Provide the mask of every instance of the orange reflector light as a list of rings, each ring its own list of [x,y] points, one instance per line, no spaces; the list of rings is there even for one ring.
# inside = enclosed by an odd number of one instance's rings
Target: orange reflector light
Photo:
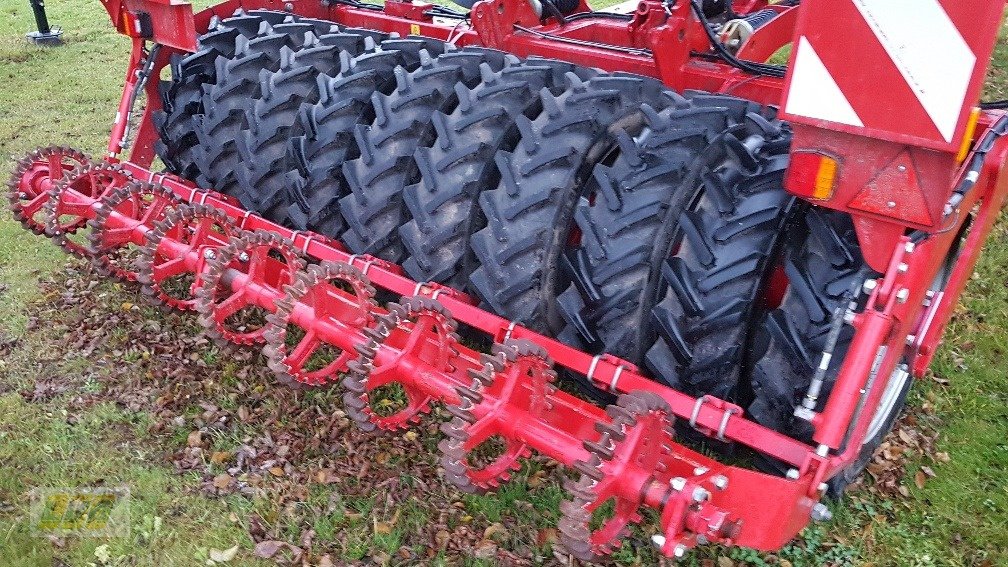
[[[967,157],[972,146],[975,133],[981,111],[980,108],[974,108],[971,112],[967,123],[966,128],[959,152],[956,159],[957,163],[962,163]]]
[[[792,153],[791,160],[786,181],[786,186],[789,191],[799,196],[819,200],[827,200],[832,196],[837,184],[840,169],[838,160],[830,156],[818,152],[798,150]]]
[[[130,12],[124,9],[121,15],[121,23],[122,27],[120,31],[124,34],[131,36],[135,35],[135,21]]]

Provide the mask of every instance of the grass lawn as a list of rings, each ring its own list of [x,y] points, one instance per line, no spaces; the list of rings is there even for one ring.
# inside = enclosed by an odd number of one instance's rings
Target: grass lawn
[[[334,392],[295,393],[274,385],[257,354],[220,352],[198,335],[194,318],[144,308],[135,289],[96,279],[85,264],[68,259],[47,240],[26,233],[5,214],[0,214],[0,559],[8,565],[119,565],[272,564],[255,556],[256,542],[272,542],[277,555],[315,565],[355,563],[485,565],[512,562],[550,563],[562,472],[548,462],[533,460],[498,495],[466,497],[443,485],[436,472],[437,419],[427,421],[429,431],[392,437],[363,436],[349,425]],[[914,388],[909,410],[866,480],[835,508],[833,522],[808,528],[799,540],[777,554],[760,554],[743,549],[698,551],[688,558],[689,565],[1008,565],[1008,392],[1003,361],[1008,349],[1008,222],[996,228],[929,377]],[[114,33],[99,1],[52,2],[48,7],[50,20],[65,27],[66,46],[42,50],[26,44],[22,35],[34,25],[26,0],[0,0],[0,163],[7,172],[19,156],[40,145],[69,144],[100,156],[117,105],[130,42]],[[33,533],[28,518],[29,493],[38,487],[128,486],[132,491],[127,538],[50,538]],[[1008,90],[1008,43],[1000,41],[987,98],[1003,98]],[[615,554],[619,564],[651,564],[656,557],[640,536]],[[275,551],[259,544],[259,556]]]

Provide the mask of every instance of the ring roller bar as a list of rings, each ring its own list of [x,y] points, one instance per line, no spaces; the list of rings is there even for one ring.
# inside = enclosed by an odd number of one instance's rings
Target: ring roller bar
[[[725,411],[704,403],[697,412],[697,399],[658,384],[639,374],[629,363],[619,364],[606,357],[593,356],[475,307],[467,296],[452,290],[437,295],[437,300],[445,306],[457,321],[490,334],[497,340],[508,338],[524,338],[539,344],[556,364],[590,377],[602,388],[619,393],[640,390],[656,393],[668,402],[673,412],[680,418],[693,420],[700,427],[714,432],[722,431],[725,438],[761,450],[774,457],[798,467],[803,467],[816,458],[811,447],[791,438],[737,417],[732,418],[723,426]],[[297,249],[314,259],[344,262],[358,268],[374,285],[406,297],[414,295],[417,289],[434,294],[441,287],[415,282],[399,274],[394,266],[383,261],[345,252],[338,243],[317,234],[295,231],[274,224],[232,204],[223,196],[195,188],[172,177],[155,173],[135,164],[124,162],[122,166],[136,178],[161,183],[186,202],[211,206],[224,212],[244,230],[262,229],[274,232],[292,241]],[[774,436],[771,446],[756,445],[756,436]],[[578,400],[585,407],[598,411],[596,407]]]
[[[338,244],[315,234],[290,231],[230,204],[225,197],[199,189],[127,162],[121,165],[134,177],[161,184],[185,203],[210,207],[224,213],[240,230],[267,230],[288,239],[299,252],[318,260],[353,265],[373,284],[408,298],[415,297],[442,303],[452,318],[493,335],[498,344],[523,338],[543,347],[548,358],[569,369],[589,375],[600,386],[620,392],[656,393],[674,415],[713,435],[751,445],[754,435],[767,435],[767,430],[742,418],[735,407],[711,398],[694,399],[645,379],[631,365],[606,357],[593,357],[478,309],[456,291],[431,284],[419,284],[399,275],[393,265],[372,258],[348,255]],[[695,518],[694,508],[672,505],[686,496],[673,480],[688,478],[688,486],[733,484],[705,505],[728,510],[749,528],[721,541],[769,549],[783,544],[807,523],[809,509],[818,501],[817,489],[810,489],[811,473],[793,481],[724,465],[669,440],[663,444],[669,455],[666,464],[651,474],[636,471],[605,479],[611,493],[626,501],[665,510],[662,521],[668,540],[693,545],[704,539],[689,539],[704,533],[706,525]],[[532,411],[496,397],[491,389],[481,392],[481,406],[500,404],[505,410],[492,412],[493,431],[512,442],[518,442],[566,466],[581,470],[612,449],[609,445],[622,434],[612,429],[613,414],[564,392],[551,388],[544,398],[548,411]],[[455,407],[466,403],[459,393],[472,384],[472,376],[485,368],[487,356],[456,343],[457,354],[445,370],[437,369],[387,340],[377,347],[370,363],[393,376],[382,375],[381,384],[396,382],[406,390]],[[364,352],[375,331],[340,322],[341,309],[329,309],[326,317],[317,317],[311,304],[295,301],[287,321],[341,350]],[[243,294],[248,304],[273,312],[287,292],[264,283],[238,269],[226,267],[220,278],[221,284]],[[165,236],[157,242],[157,254],[182,260],[188,272],[198,274],[205,270],[208,245],[192,246]],[[808,472],[816,459],[811,448],[781,435],[781,441],[768,452]],[[103,226],[139,244],[153,228],[112,209]],[[749,493],[768,483],[776,484],[782,496],[779,509],[741,504]],[[100,201],[67,186],[60,196],[84,217],[93,217],[101,207]],[[415,328],[406,343],[437,346],[428,328]],[[373,307],[375,319],[390,313],[385,308]],[[774,523],[787,526],[773,535],[767,535]],[[519,380],[518,388],[533,388]]]

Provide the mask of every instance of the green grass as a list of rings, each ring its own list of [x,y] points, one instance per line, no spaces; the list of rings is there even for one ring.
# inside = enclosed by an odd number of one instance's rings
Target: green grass
[[[84,313],[49,313],[39,326],[28,324],[52,297],[41,297],[37,282],[65,269],[66,257],[44,239],[28,235],[5,215],[0,215],[0,345],[12,337],[20,342],[0,363],[0,556],[11,565],[85,564],[98,562],[94,549],[107,544],[111,564],[205,565],[210,550],[240,545],[239,564],[253,563],[249,523],[254,513],[283,540],[295,543],[306,528],[314,531],[320,552],[330,554],[336,564],[367,558],[394,558],[401,547],[423,548],[415,535],[442,521],[455,535],[466,528],[479,533],[498,522],[509,528],[501,546],[528,549],[538,561],[549,557],[546,549],[529,543],[554,525],[561,494],[554,470],[536,474],[541,464],[527,464],[516,481],[492,496],[462,496],[438,486],[421,491],[423,480],[410,476],[414,466],[433,467],[426,455],[436,449],[437,432],[421,435],[413,450],[398,455],[382,440],[354,438],[355,450],[372,457],[386,453],[387,464],[375,466],[382,474],[396,474],[412,496],[388,506],[381,491],[364,493],[353,480],[337,485],[311,483],[289,500],[292,488],[281,481],[266,483],[261,495],[208,498],[200,494],[200,476],[194,472],[176,473],[167,455],[186,446],[188,428],[153,434],[154,415],[146,410],[131,411],[106,401],[80,405],[74,399],[106,392],[118,364],[143,377],[158,361],[147,361],[142,346],[132,345],[125,326],[110,333],[109,343],[87,358],[61,349],[61,338]],[[861,564],[911,566],[1008,564],[1008,408],[1003,361],[1008,349],[1008,227],[1003,221],[995,230],[933,368],[936,377],[917,385],[910,400],[911,416],[921,429],[938,430],[936,451],[949,454],[947,463],[933,454],[914,456],[905,468],[906,497],[883,499],[870,490],[857,490],[836,509],[833,523],[807,528],[800,540],[776,554],[759,554],[746,550],[703,550],[691,556],[690,563],[708,565],[720,552],[737,564],[770,565]],[[70,144],[100,156],[119,97],[129,41],[113,33],[101,4],[95,0],[49,3],[49,19],[64,26],[66,45],[57,49],[32,48],[22,37],[33,26],[27,1],[0,0],[0,161],[8,170],[15,158],[41,144]],[[32,488],[85,486],[127,484],[132,492],[131,536],[123,539],[67,539],[57,545],[32,533],[26,520],[27,494]],[[179,414],[189,424],[205,410],[197,403],[203,398],[234,414],[255,399],[259,411],[277,416],[276,428],[297,426],[296,412],[313,406],[336,407],[338,400],[326,393],[296,397],[245,371],[247,363],[200,346],[197,379],[203,395],[180,405]],[[211,433],[210,450],[228,452],[263,434],[263,425],[253,421]],[[1008,96],[1008,46],[1002,39],[995,55],[986,98]],[[28,402],[19,392],[50,376],[66,381],[70,389],[48,401]],[[196,332],[194,321],[145,309],[124,315],[127,322],[154,317],[181,337]],[[139,302],[135,292],[108,283],[94,290],[107,314],[123,302]],[[304,453],[305,468],[349,457],[345,448],[332,455],[318,449]],[[625,546],[615,557],[628,564],[654,560],[650,550]],[[485,562],[438,550],[429,563],[480,565]],[[912,479],[922,464],[937,473],[919,490]],[[285,413],[273,396],[284,396]],[[546,479],[530,487],[527,478]]]

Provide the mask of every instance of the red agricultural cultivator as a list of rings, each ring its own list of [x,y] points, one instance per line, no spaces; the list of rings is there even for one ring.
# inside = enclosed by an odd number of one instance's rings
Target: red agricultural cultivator
[[[1004,4],[978,0],[642,0],[630,14],[594,11],[580,0],[483,0],[453,8],[420,2],[345,0],[231,0],[196,14],[176,0],[103,0],[117,29],[132,39],[132,55],[108,150],[100,162],[68,148],[42,148],[21,160],[10,181],[10,208],[22,224],[172,308],[196,311],[205,331],[222,344],[262,345],[270,368],[286,387],[341,387],[346,413],[366,431],[408,429],[439,403],[451,414],[440,447],[445,478],[466,492],[488,492],[505,483],[533,451],[571,468],[558,529],[563,552],[595,561],[618,547],[647,511],[652,543],[673,558],[707,542],[776,550],[812,520],[829,518],[822,497],[839,495],[862,471],[901,409],[913,378],[923,375],[1008,192],[1005,103],[978,103]],[[766,63],[791,44],[789,66]]]

